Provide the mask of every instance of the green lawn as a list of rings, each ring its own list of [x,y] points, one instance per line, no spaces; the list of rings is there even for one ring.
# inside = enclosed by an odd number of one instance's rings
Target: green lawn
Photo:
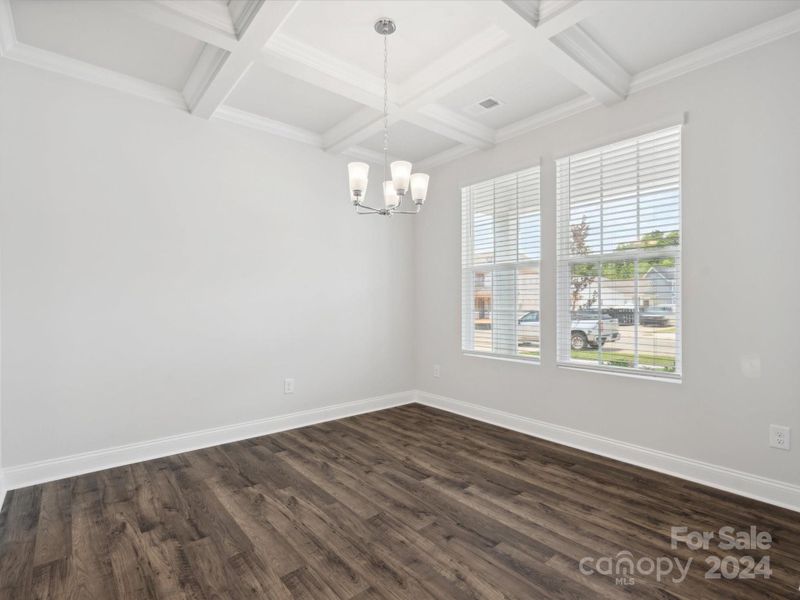
[[[675,357],[658,355],[639,353],[639,364],[643,366],[658,367],[668,371],[675,371]],[[634,367],[634,356],[632,352],[612,352],[603,352],[602,358],[604,364],[615,366]],[[571,356],[573,359],[594,361],[598,360],[598,350],[573,350]]]

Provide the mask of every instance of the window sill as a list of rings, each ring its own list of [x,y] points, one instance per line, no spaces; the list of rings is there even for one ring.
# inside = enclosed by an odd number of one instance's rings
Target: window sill
[[[623,377],[676,384],[682,384],[682,375],[674,374],[657,375],[644,372],[627,371],[616,368],[606,368],[594,365],[590,366],[586,366],[570,363],[558,363],[557,365],[560,369],[607,374]]]
[[[519,363],[529,365],[540,365],[540,359],[537,357],[525,358],[519,357],[469,351],[462,350],[463,357],[484,358],[508,362]]]

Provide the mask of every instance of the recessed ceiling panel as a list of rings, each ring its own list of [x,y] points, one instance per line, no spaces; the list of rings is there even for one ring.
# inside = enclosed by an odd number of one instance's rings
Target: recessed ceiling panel
[[[204,45],[199,41],[137,17],[124,10],[113,1],[87,0],[11,0],[17,38],[23,43],[175,89],[182,89]]]
[[[413,161],[418,161],[443,151],[459,143],[407,122],[400,121],[390,127],[389,151],[390,155],[399,159]],[[368,139],[360,145],[365,148],[379,152],[383,152],[383,130]]]
[[[445,97],[439,102],[449,108],[492,128],[502,127],[582,95],[582,91],[552,70],[539,63],[532,57],[520,57],[496,69],[483,77],[468,84]],[[490,98],[500,104],[487,103],[492,107],[487,109],[478,104]]]
[[[225,102],[230,106],[315,132],[322,133],[361,108],[360,104],[269,68],[256,62],[249,70]],[[381,113],[375,111],[376,117]]]
[[[320,0],[309,0],[300,3],[281,29],[283,33],[360,67],[377,76],[383,76],[383,38],[372,29],[375,21],[385,16],[396,21],[397,31],[389,37],[390,67],[390,81],[400,83],[459,43],[491,26],[492,2],[477,0],[426,1],[422,0],[346,0],[342,1]]]
[[[672,2],[657,0],[639,0],[627,3],[622,8],[601,11],[581,23],[586,32],[630,73],[635,74],[754,26],[800,8],[798,0],[745,0],[737,1],[699,0]]]

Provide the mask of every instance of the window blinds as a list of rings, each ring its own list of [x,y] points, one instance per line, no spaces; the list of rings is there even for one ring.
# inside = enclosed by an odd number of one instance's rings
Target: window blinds
[[[540,191],[539,168],[535,167],[462,188],[462,349],[467,352],[499,355],[534,360],[539,359],[539,271],[540,249]]]
[[[558,361],[563,364],[640,372],[675,377],[680,376],[680,300],[681,220],[680,215],[681,127],[677,126],[557,160],[557,203],[558,237],[557,257],[558,333],[557,343]]]

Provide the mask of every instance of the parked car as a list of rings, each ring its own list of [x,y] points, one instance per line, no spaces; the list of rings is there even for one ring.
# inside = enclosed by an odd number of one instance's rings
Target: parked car
[[[596,348],[610,341],[617,341],[620,337],[618,319],[612,317],[604,312],[601,319],[598,311],[580,311],[572,313],[570,345],[573,350],[584,350],[590,348]],[[518,321],[518,328],[517,337],[519,345],[526,345],[536,343],[540,340],[540,314],[538,310],[526,312]]]
[[[518,345],[530,345],[538,343],[540,338],[540,314],[538,310],[526,312],[518,321],[517,337]]]
[[[659,327],[666,327],[674,324],[675,314],[673,305],[658,305],[647,308],[640,312],[639,317],[639,321],[640,325]]]
[[[619,320],[605,312],[601,314],[596,310],[584,310],[571,313],[571,328],[570,345],[573,350],[584,350],[588,348],[596,348],[608,342],[614,342],[620,338],[619,327]]]

